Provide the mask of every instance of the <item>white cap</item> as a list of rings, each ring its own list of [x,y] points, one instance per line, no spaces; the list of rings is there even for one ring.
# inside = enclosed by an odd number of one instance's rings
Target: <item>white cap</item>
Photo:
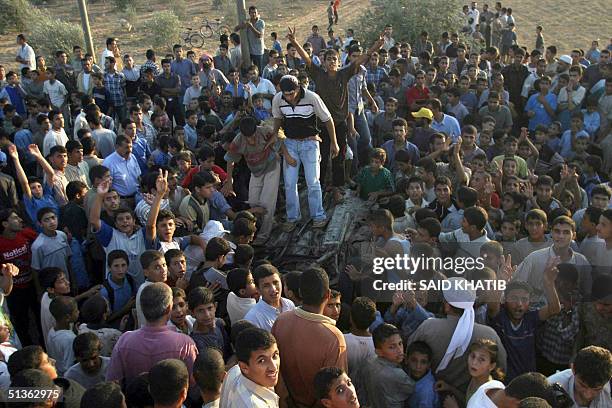
[[[561,61],[569,65],[573,64],[572,63],[572,59],[571,56],[567,55],[561,55],[563,56],[559,57],[559,61]]]
[[[222,237],[224,233],[229,233],[229,231],[225,229],[222,223],[218,221],[214,220],[210,220],[205,226],[204,230],[200,235],[207,243],[211,239],[217,237]]]

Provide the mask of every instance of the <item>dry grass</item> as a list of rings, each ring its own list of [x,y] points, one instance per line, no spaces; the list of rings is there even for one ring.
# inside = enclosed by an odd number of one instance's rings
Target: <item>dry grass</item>
[[[535,39],[535,26],[539,24],[543,25],[547,45],[556,44],[563,54],[574,48],[588,48],[592,39],[601,37],[601,44],[607,45],[610,35],[610,25],[606,24],[605,11],[610,0],[590,0],[588,8],[581,7],[579,12],[575,13],[575,3],[570,0],[543,0],[536,2],[529,0],[513,0],[503,4],[513,8],[517,25],[520,44],[532,49]],[[114,11],[110,1],[98,0],[88,6],[90,19],[97,56],[103,50],[106,36],[119,36],[122,51],[133,53],[137,62],[144,61],[144,52],[149,46],[142,28],[144,22],[157,11],[165,9],[172,9],[172,1],[153,0],[148,2],[140,1],[134,13],[127,14],[136,30],[130,34],[122,30],[119,19],[127,16]],[[278,31],[280,36],[284,36],[287,25],[297,26],[299,38],[306,38],[313,23],[325,28],[327,24],[326,9],[328,0],[302,0],[290,2],[279,0],[263,0],[256,3],[264,20],[267,24],[267,33]],[[230,27],[234,25],[233,0],[225,0],[223,8],[205,12],[211,8],[212,0],[185,0],[186,9],[190,16],[184,25],[197,28],[203,18],[223,17]],[[370,3],[366,0],[343,0],[340,10],[340,24],[336,31],[343,35],[346,28],[352,27],[359,33],[359,16]],[[56,0],[44,7],[49,14],[79,24],[78,9],[74,0],[66,2]],[[16,32],[0,36],[0,62],[11,68],[15,67],[14,57],[16,52],[15,39]],[[213,50],[218,39],[212,37],[205,45],[204,50]],[[269,36],[265,41],[269,45]]]

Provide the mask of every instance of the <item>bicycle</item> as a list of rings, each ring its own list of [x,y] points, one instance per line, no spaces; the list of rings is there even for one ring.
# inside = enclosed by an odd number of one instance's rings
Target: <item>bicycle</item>
[[[224,34],[229,36],[232,31],[228,25],[222,23],[220,18],[218,18],[213,21],[205,19],[202,24],[199,31],[201,35],[205,38],[210,38],[216,33],[220,35]]]
[[[183,35],[185,44],[189,48],[202,48],[204,44],[205,39],[203,35],[198,31],[191,28],[186,28],[186,32]]]

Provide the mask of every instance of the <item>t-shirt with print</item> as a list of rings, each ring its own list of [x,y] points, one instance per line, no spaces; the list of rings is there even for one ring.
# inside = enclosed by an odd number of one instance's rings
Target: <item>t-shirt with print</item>
[[[505,307],[502,307],[497,316],[492,319],[491,325],[498,334],[507,353],[507,377],[508,381],[523,373],[536,371],[535,335],[536,329],[540,321],[537,310],[527,312],[518,326],[516,326],[512,323]]]
[[[253,137],[254,143],[249,143],[248,138],[239,133],[229,145],[225,158],[228,163],[237,163],[243,155],[252,174],[257,177],[262,175],[274,169],[278,157],[277,153],[280,142],[277,142],[275,145],[266,147],[270,136],[270,128],[258,127]]]
[[[15,237],[11,239],[0,236],[0,255],[2,263],[12,263],[19,268],[19,274],[13,278],[13,286],[16,288],[26,288],[30,286],[32,278],[31,273],[31,246],[38,234],[33,230],[29,228],[26,228],[16,233]]]
[[[331,114],[335,124],[346,121],[348,114],[348,82],[354,73],[355,67],[351,64],[337,71],[336,75],[332,77],[322,67],[312,64],[306,68],[308,72],[315,82],[317,93],[321,98]]]

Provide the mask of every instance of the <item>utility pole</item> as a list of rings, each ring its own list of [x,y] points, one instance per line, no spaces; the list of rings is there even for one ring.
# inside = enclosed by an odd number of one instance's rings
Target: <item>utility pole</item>
[[[242,59],[242,69],[245,70],[251,65],[250,53],[247,35],[248,28],[245,27],[240,30],[240,40]],[[244,0],[236,0],[237,14],[239,24],[243,24],[247,20],[247,16],[245,2]]]
[[[80,14],[82,27],[84,35],[85,43],[87,50],[87,52],[93,56],[95,62],[96,58],[95,57],[95,53],[91,31],[87,11],[86,0],[77,0],[78,5]]]

